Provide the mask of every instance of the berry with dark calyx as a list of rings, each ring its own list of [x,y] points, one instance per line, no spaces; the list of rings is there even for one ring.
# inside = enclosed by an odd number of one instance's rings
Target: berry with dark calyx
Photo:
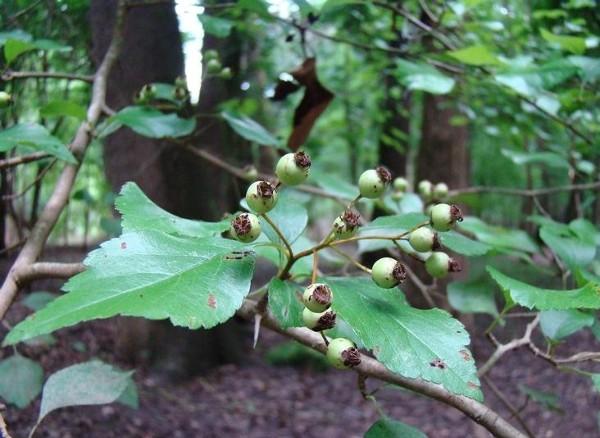
[[[434,229],[438,231],[446,231],[450,230],[456,221],[462,221],[463,219],[461,210],[455,205],[451,205],[442,203],[433,206],[430,213],[431,223]]]
[[[356,212],[352,210],[346,210],[342,215],[335,219],[333,225],[333,229],[336,239],[346,239],[351,237],[355,234],[358,229],[360,225],[360,215]]]
[[[8,93],[4,91],[0,91],[0,108],[5,108],[11,105],[13,101],[12,96]]]
[[[330,364],[336,368],[341,369],[347,369],[359,365],[361,361],[360,353],[353,342],[344,338],[337,338],[332,340],[331,340],[327,347],[326,357]]]
[[[441,200],[445,198],[448,194],[448,188],[447,184],[443,183],[437,183],[433,188],[433,198],[439,200]]]
[[[405,192],[408,186],[408,181],[403,177],[396,177],[393,182],[393,187],[396,192]]]
[[[246,201],[250,209],[255,212],[261,214],[265,213],[274,208],[277,200],[277,191],[274,185],[266,181],[258,181],[251,184],[248,188],[246,194]]]
[[[383,257],[376,261],[373,266],[371,273],[373,281],[380,287],[388,289],[396,286],[406,279],[406,269],[401,263],[394,259],[389,257]]]
[[[321,283],[315,283],[308,286],[303,293],[303,303],[310,311],[318,313],[323,312],[330,307],[333,299],[333,293],[331,289],[328,285]]]
[[[419,182],[418,187],[418,191],[421,196],[425,199],[428,200],[430,199],[432,195],[432,191],[433,187],[431,182],[427,180],[424,180]]]
[[[293,153],[289,153],[280,158],[277,164],[275,172],[279,180],[284,184],[292,186],[297,185],[305,181],[308,177],[311,164],[311,160],[309,156],[300,150],[299,152]]]
[[[372,199],[380,197],[384,193],[386,186],[390,184],[392,178],[391,174],[387,168],[383,166],[379,166],[375,169],[371,169],[364,172],[360,175],[358,183],[360,194],[363,197]]]
[[[240,213],[231,221],[230,230],[231,235],[237,240],[246,243],[252,242],[260,236],[261,232],[261,228],[258,217],[250,213]]]
[[[450,272],[459,272],[461,268],[458,262],[443,252],[433,252],[426,261],[425,264],[426,271],[434,278],[442,278],[446,276]]]
[[[428,227],[421,227],[409,233],[409,242],[413,249],[418,252],[426,252],[439,249],[441,247],[439,239],[437,234]]]
[[[314,331],[322,331],[330,329],[334,327],[336,319],[336,314],[333,310],[329,309],[323,312],[317,313],[318,312],[313,312],[306,307],[303,311],[302,316],[304,324],[306,327]]]

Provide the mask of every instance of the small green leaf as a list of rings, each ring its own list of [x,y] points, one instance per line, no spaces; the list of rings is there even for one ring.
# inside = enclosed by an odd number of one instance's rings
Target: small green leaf
[[[279,140],[276,138],[261,125],[249,117],[243,115],[239,115],[224,111],[220,114],[234,131],[244,138],[259,145],[279,147],[281,145]]]
[[[542,391],[528,387],[524,385],[519,385],[519,390],[528,397],[535,402],[546,409],[555,411],[562,412],[562,410],[559,397],[555,394],[547,391]]]
[[[169,234],[194,237],[204,237],[217,236],[229,228],[229,220],[218,222],[206,222],[181,218],[162,209],[150,200],[134,182],[129,182],[122,186],[120,194],[115,203],[116,208],[122,215],[122,225],[124,232],[149,230],[158,231]]]
[[[131,376],[128,378],[128,383],[121,395],[116,401],[117,402],[134,409],[139,409],[139,394],[135,382]]]
[[[591,327],[594,323],[595,319],[593,315],[572,309],[570,310],[553,310],[540,312],[540,327],[545,336],[554,340],[559,340],[567,337],[575,333],[585,327]]]
[[[297,294],[298,288],[295,284],[275,278],[273,278],[268,287],[269,300],[268,303],[269,309],[282,328],[299,327],[303,326],[302,314],[303,306]]]
[[[540,33],[543,39],[550,43],[558,46],[562,49],[570,52],[577,55],[580,55],[584,53],[586,49],[586,43],[585,38],[570,36],[558,35],[554,34],[544,28],[540,29]]]
[[[43,381],[43,368],[36,362],[15,353],[11,358],[0,361],[0,397],[8,403],[12,404],[22,409],[26,407],[41,392]]]
[[[34,311],[40,310],[44,307],[50,302],[54,300],[58,295],[56,294],[44,291],[30,292],[21,302],[25,306]]]
[[[37,425],[52,411],[65,407],[71,406],[94,405],[111,403],[115,401],[121,396],[128,386],[132,372],[125,372],[118,370],[107,364],[96,360],[71,366],[58,371],[49,377],[44,386],[40,410]]]
[[[505,228],[497,226],[490,225],[475,217],[469,216],[458,224],[460,230],[474,235],[479,241],[501,250],[516,250],[531,253],[537,253],[539,249],[537,245],[527,233],[521,230]]]
[[[367,431],[364,436],[364,438],[427,438],[427,435],[418,429],[414,427],[388,417],[384,416],[374,423]]]
[[[505,293],[507,293],[514,302],[523,306],[531,309],[535,308],[541,310],[564,310],[581,308],[588,309],[600,309],[600,284],[589,283],[582,288],[570,290],[553,290],[540,288],[514,279],[507,276],[490,266],[487,266],[487,270]]]
[[[455,281],[448,284],[447,289],[448,300],[450,305],[455,309],[464,313],[486,313],[496,317],[498,314],[495,298],[494,290],[490,286],[490,282],[484,278],[480,278],[476,280],[464,281]]]
[[[493,65],[503,65],[496,55],[494,55],[488,47],[481,45],[472,45],[464,48],[447,52],[448,55],[457,60],[465,64],[477,66]]]
[[[453,90],[455,80],[443,74],[430,65],[424,64],[418,64],[403,60],[396,60],[397,66],[396,72],[399,80],[403,84],[408,88],[412,90],[422,90],[434,94],[447,94]]]
[[[45,152],[67,162],[76,163],[76,160],[69,150],[62,141],[50,134],[47,129],[40,125],[34,124],[18,124],[0,132],[0,151],[5,152],[17,146],[22,146],[31,148],[37,151]]]
[[[40,116],[45,117],[52,117],[69,116],[79,120],[86,120],[86,111],[84,107],[70,100],[53,100],[40,108]]]
[[[240,306],[249,289],[254,267],[254,254],[246,251],[244,245],[236,241],[213,237],[197,238],[187,238],[146,230],[125,234],[102,244],[100,248],[89,254],[85,261],[87,270],[71,278],[63,288],[69,292],[51,302],[48,306],[27,318],[12,329],[4,340],[5,345],[14,344],[24,340],[84,321],[122,315],[144,317],[148,319],[170,319],[173,324],[193,328],[210,328],[230,318]]]
[[[459,321],[453,318],[446,312],[439,309],[422,310],[411,307],[400,291],[378,288],[370,278],[345,278],[331,277],[325,279],[334,292],[333,308],[350,326],[367,349],[372,350],[375,357],[393,372],[409,378],[425,380],[440,384],[450,392],[481,400],[482,396],[473,358],[467,347],[470,341],[468,333]]]
[[[15,59],[22,54],[28,51],[35,49],[37,47],[30,42],[19,40],[10,39],[5,42],[4,47],[4,56],[7,64],[9,64]]]
[[[130,106],[121,110],[115,115],[110,119],[127,126],[137,133],[144,136],[152,138],[159,138],[170,137],[174,138],[188,135],[192,133],[196,125],[195,119],[183,119],[174,114],[165,114],[155,109],[137,106]]]
[[[467,256],[479,256],[485,254],[492,249],[489,245],[471,239],[461,234],[454,231],[438,233],[441,242],[443,246],[457,253]]]
[[[231,31],[234,26],[234,22],[227,19],[222,18],[208,15],[204,13],[198,16],[202,24],[204,31],[209,34],[213,35],[219,38],[224,38],[230,35]]]
[[[596,246],[592,240],[582,240],[571,232],[565,233],[561,233],[554,227],[543,226],[540,230],[540,237],[544,242],[566,265],[572,269],[579,267],[585,267],[594,259],[596,252]]]

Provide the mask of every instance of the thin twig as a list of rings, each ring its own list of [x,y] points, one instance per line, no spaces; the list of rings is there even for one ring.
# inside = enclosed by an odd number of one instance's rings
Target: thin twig
[[[51,79],[57,79],[76,80],[91,83],[94,81],[94,76],[88,75],[81,75],[69,73],[62,72],[28,71],[16,71],[8,70],[1,75],[1,79],[4,81],[10,81],[16,79],[42,78]]]
[[[24,164],[44,159],[50,157],[50,154],[43,152],[38,152],[26,155],[7,158],[0,161],[0,169],[4,169],[18,166]]]
[[[6,195],[3,195],[2,198],[4,200],[11,200],[16,199],[25,195],[29,190],[35,186],[44,178],[47,173],[54,165],[58,161],[55,157],[51,162],[40,171],[34,180],[21,190],[20,192]]]
[[[462,189],[450,190],[447,196],[452,197],[465,194],[486,193],[500,194],[514,196],[535,197],[569,191],[576,191],[591,190],[600,188],[600,181],[597,181],[589,183],[575,184],[537,189],[521,189],[502,187],[495,187],[475,186]]]

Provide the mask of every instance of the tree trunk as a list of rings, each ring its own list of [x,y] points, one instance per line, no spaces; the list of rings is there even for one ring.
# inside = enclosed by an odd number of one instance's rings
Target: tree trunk
[[[139,136],[127,128],[122,128],[109,137],[104,143],[104,157],[107,176],[115,193],[126,181],[135,181],[152,200],[170,212],[185,217],[209,220],[217,219],[234,204],[231,194],[231,178],[167,140],[155,140]],[[177,18],[172,4],[154,4],[129,9],[126,19],[124,45],[119,59],[109,78],[107,105],[116,110],[131,104],[134,96],[144,84],[155,82],[172,83],[183,71],[183,56]],[[157,359],[169,373],[178,376],[195,373],[208,366],[237,359],[241,353],[239,337],[232,329],[235,323],[226,324],[209,331],[200,330],[194,331],[173,327],[169,323],[122,317],[120,321],[119,352],[124,359],[136,362],[148,354]],[[90,14],[93,44],[92,53],[95,63],[99,62],[109,43],[116,0],[92,0]],[[215,125],[201,133],[200,142],[210,144],[223,154],[223,144],[229,144],[223,136],[223,126]],[[218,95],[200,106],[205,113],[222,99]]]

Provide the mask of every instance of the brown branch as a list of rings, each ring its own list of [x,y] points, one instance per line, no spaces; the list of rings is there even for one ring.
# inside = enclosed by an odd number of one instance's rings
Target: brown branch
[[[365,355],[361,355],[361,364],[353,369],[365,376],[371,377],[406,388],[442,402],[459,410],[492,433],[495,437],[516,438],[522,438],[526,436],[501,417],[489,407],[477,401],[467,397],[450,393],[440,385],[421,380],[409,379],[393,373],[378,361]],[[321,353],[326,353],[326,347],[320,335],[306,328],[298,328],[282,329],[269,313],[265,312],[262,318],[262,325],[285,336],[293,339]],[[257,311],[255,302],[246,300],[238,312],[240,316],[252,322]]]
[[[34,71],[14,71],[8,70],[1,75],[1,79],[4,81],[10,81],[16,79],[41,78],[56,79],[77,80],[86,82],[91,83],[95,80],[93,75],[82,75],[60,72],[48,72],[42,71],[38,72]]]
[[[35,179],[19,192],[17,193],[13,193],[2,196],[2,200],[11,200],[16,199],[25,195],[29,190],[35,186],[44,178],[47,173],[54,165],[58,161],[55,157],[52,161],[39,172]]]
[[[48,262],[36,262],[23,269],[19,278],[21,284],[35,280],[41,279],[54,278],[68,279],[77,274],[85,270],[85,265],[82,263],[70,263]]]
[[[120,49],[122,38],[121,33],[125,14],[124,1],[120,0],[117,6],[115,25],[113,37],[109,47],[94,77],[92,97],[87,113],[87,120],[79,126],[71,145],[71,151],[80,161],[76,164],[67,164],[64,168],[49,199],[32,230],[25,244],[7,275],[0,289],[0,319],[2,319],[13,301],[19,289],[22,274],[27,271],[40,255],[48,237],[63,210],[68,202],[70,193],[74,184],[82,159],[91,140],[91,132],[100,118],[105,100],[108,74],[116,60]]]
[[[448,195],[449,197],[467,194],[488,193],[514,196],[535,197],[568,191],[576,191],[591,190],[600,188],[600,181],[594,181],[596,182],[560,186],[536,189],[521,189],[501,187],[494,187],[476,186],[462,189],[458,189],[449,191]]]
[[[50,157],[50,154],[42,152],[38,152],[27,155],[13,157],[0,160],[0,170],[17,166],[31,162],[41,160]]]
[[[521,425],[527,434],[531,438],[535,438],[535,435],[532,433],[524,419],[521,416],[519,411],[493,382],[488,377],[484,377],[483,380],[489,387],[496,396],[500,401],[511,413]]]
[[[6,424],[2,415],[1,413],[0,415],[0,436],[3,438],[11,438],[11,436],[8,432],[7,429]]]

